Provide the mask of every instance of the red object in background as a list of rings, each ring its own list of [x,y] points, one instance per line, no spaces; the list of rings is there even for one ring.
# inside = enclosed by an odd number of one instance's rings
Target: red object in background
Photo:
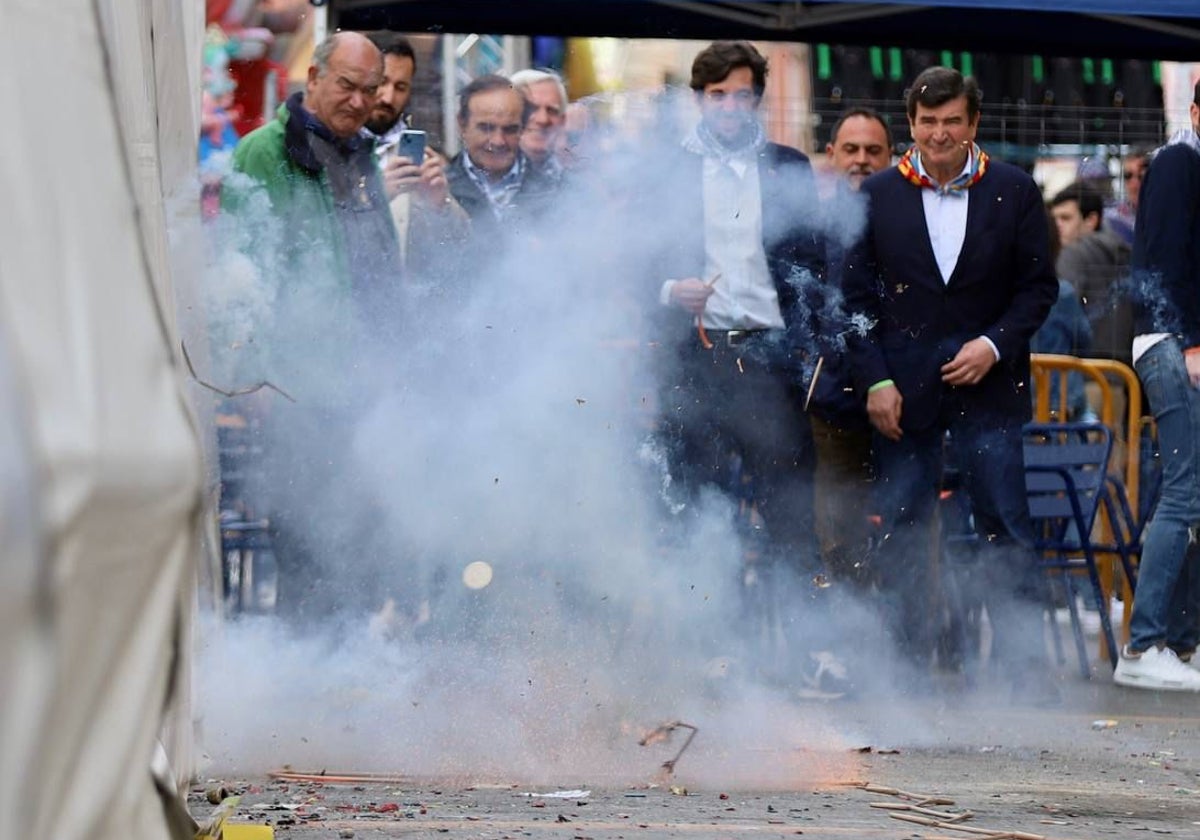
[[[220,23],[224,17],[229,8],[232,4],[232,0],[206,0],[206,25],[216,22]]]
[[[281,64],[264,59],[251,60],[232,60],[229,65],[229,72],[236,84],[234,95],[234,108],[239,114],[232,124],[240,137],[265,123],[267,119],[271,118],[275,107],[286,99],[288,83],[288,69]],[[264,110],[267,105],[267,84],[273,72],[273,98],[275,105],[271,108],[272,114],[267,114]]]
[[[239,137],[260,126],[273,116],[275,106],[286,98],[288,86],[288,68],[266,58],[234,59],[228,64],[228,71],[235,84],[233,101],[228,110],[233,116],[232,125]],[[245,30],[246,20],[231,21],[226,18],[234,4],[233,0],[206,0],[206,25],[217,24],[233,39],[255,32],[251,40],[261,40],[260,30]],[[269,94],[272,101],[268,101],[268,85],[272,86]]]

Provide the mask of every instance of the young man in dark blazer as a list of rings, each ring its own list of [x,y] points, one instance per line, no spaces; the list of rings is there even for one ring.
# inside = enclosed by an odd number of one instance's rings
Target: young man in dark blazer
[[[1029,341],[1055,301],[1058,287],[1048,250],[1046,217],[1040,192],[1030,177],[1016,167],[992,160],[974,142],[981,113],[976,82],[949,68],[933,67],[920,74],[909,89],[907,108],[913,145],[897,166],[870,177],[862,186],[869,203],[867,232],[848,260],[844,276],[845,303],[857,326],[848,340],[854,378],[876,433],[881,513],[887,534],[877,558],[891,629],[900,649],[914,665],[928,664],[933,642],[928,624],[931,550],[928,525],[938,496],[946,431],[950,433],[980,539],[990,616],[995,634],[993,657],[1013,667],[1012,676],[1041,656],[1041,610],[1032,603],[1037,586],[1024,484],[1021,427],[1031,417]]]
[[[677,148],[664,150],[656,161],[654,216],[647,225],[659,238],[651,291],[658,297],[650,306],[659,354],[661,428],[668,447],[671,474],[686,506],[698,509],[705,487],[729,488],[730,453],[736,452],[753,485],[753,499],[768,536],[763,557],[746,572],[770,590],[785,623],[813,614],[805,600],[816,592],[811,581],[820,571],[813,525],[813,442],[806,409],[801,365],[815,361],[815,310],[806,297],[818,290],[825,257],[814,177],[808,158],[796,149],[769,142],[757,116],[767,73],[767,60],[747,41],[722,41],[703,49],[693,64],[691,83],[702,120]],[[805,643],[821,646],[806,630]]]

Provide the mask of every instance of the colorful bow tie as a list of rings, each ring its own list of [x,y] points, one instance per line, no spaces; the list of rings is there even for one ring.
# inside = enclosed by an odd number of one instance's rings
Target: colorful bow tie
[[[989,159],[986,153],[973,143],[970,155],[971,167],[960,174],[950,182],[940,185],[918,170],[915,160],[916,146],[911,147],[905,153],[897,165],[900,173],[904,178],[918,187],[931,189],[941,196],[965,196],[965,191],[982,179],[987,169]]]

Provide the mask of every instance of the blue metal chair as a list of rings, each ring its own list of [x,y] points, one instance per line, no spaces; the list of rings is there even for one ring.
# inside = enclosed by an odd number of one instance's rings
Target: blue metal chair
[[[1127,530],[1108,471],[1113,442],[1111,430],[1102,424],[1079,423],[1026,424],[1024,450],[1027,500],[1035,531],[1035,546],[1041,554],[1043,568],[1059,573],[1065,588],[1074,636],[1083,676],[1090,676],[1086,648],[1077,608],[1073,578],[1080,571],[1086,572],[1091,584],[1111,662],[1115,669],[1119,649],[1114,637],[1107,599],[1100,581],[1097,554],[1112,552],[1119,556],[1127,575],[1133,581]],[[1112,524],[1113,541],[1109,543],[1093,541],[1094,525],[1103,506]]]
[[[217,427],[217,441],[220,480],[219,523],[222,557],[223,592],[226,606],[233,614],[257,609],[257,600],[254,593],[255,571],[262,566],[261,558],[270,556],[272,551],[268,520],[257,513],[253,491],[263,483],[260,475],[262,454],[249,418],[237,413],[233,405],[226,402],[218,413],[223,420]]]

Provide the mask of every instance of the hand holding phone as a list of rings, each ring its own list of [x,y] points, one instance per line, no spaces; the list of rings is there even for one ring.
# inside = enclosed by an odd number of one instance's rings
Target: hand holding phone
[[[395,151],[397,156],[408,158],[414,165],[420,166],[423,162],[426,145],[426,131],[406,129],[401,131]]]

